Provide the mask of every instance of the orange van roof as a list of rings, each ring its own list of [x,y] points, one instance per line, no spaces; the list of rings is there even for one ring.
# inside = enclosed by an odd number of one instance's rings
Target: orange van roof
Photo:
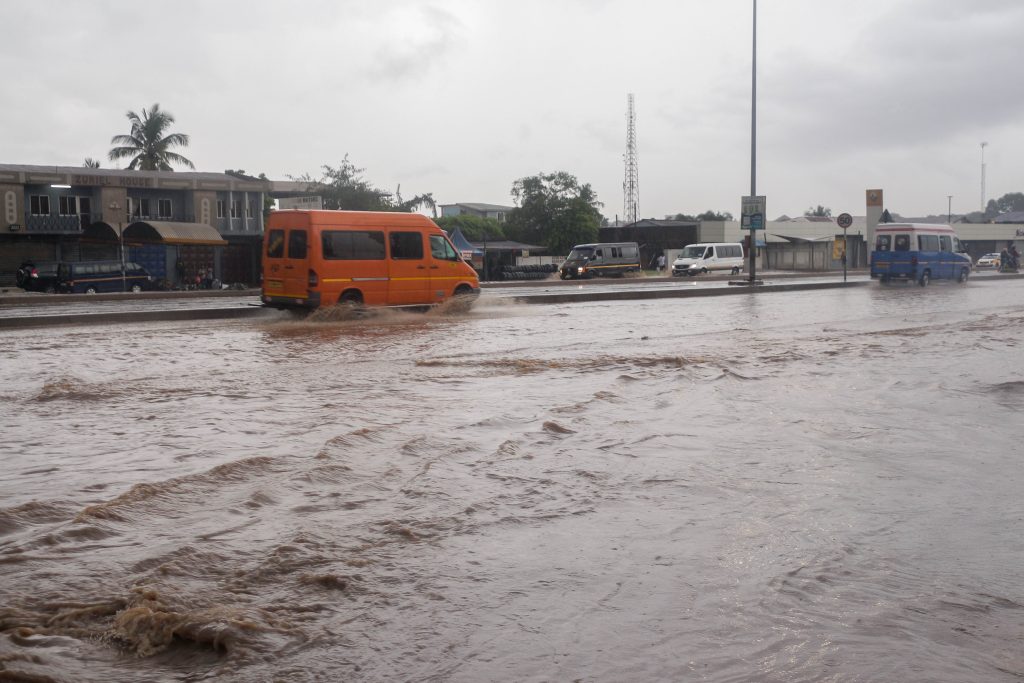
[[[439,230],[435,223],[427,216],[417,213],[328,210],[309,210],[288,209],[272,211],[268,219],[268,225],[272,225],[279,221],[292,225],[307,224],[313,226],[329,226],[333,225],[364,226],[432,227]]]

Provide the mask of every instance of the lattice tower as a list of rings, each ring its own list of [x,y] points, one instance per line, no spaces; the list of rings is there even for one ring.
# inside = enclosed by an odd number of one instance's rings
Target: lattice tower
[[[623,185],[624,203],[624,219],[627,223],[634,223],[639,220],[639,193],[635,102],[633,94],[628,94],[627,123],[627,150],[625,156],[625,177]]]

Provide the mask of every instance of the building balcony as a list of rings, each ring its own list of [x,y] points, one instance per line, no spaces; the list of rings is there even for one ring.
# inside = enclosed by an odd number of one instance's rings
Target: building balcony
[[[91,221],[100,219],[99,215],[91,216],[86,214],[65,216],[45,215],[32,215],[26,214],[25,221],[25,229],[26,233],[65,234],[80,234]]]

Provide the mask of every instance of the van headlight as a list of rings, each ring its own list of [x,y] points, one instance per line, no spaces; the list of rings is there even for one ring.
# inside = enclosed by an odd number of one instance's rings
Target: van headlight
[[[582,274],[584,272],[584,268],[581,266],[577,268],[577,272],[580,274]]]

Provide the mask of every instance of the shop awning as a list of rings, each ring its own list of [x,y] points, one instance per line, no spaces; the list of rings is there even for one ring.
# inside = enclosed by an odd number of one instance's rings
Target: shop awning
[[[206,224],[186,222],[154,221],[137,221],[127,226],[124,231],[124,239],[170,244],[223,246],[228,242],[212,227]]]

